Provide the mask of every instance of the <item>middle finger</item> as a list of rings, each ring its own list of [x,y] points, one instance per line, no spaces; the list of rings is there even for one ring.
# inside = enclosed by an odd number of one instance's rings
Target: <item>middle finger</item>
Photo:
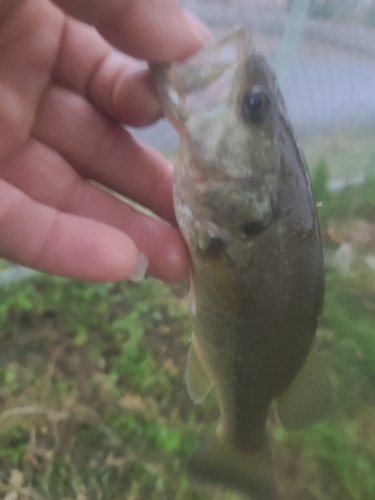
[[[77,171],[82,177],[92,179],[118,192],[147,207],[166,220],[175,223],[172,195],[172,185],[173,167],[154,149],[137,141],[129,132],[102,115],[86,99],[72,91],[58,87],[51,87],[42,100],[32,133],[35,137],[60,153]]]

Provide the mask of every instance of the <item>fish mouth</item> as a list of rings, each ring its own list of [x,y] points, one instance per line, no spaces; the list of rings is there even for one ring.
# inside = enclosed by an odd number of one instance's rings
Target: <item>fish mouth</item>
[[[163,83],[158,85],[159,94],[164,94],[164,105],[167,116],[175,126],[177,122],[182,123],[187,121],[191,115],[198,114],[204,115],[207,119],[217,117],[223,110],[230,94],[234,72],[249,58],[250,44],[249,36],[244,29],[237,27],[220,41],[208,46],[182,63],[174,63],[169,66],[162,68],[163,74]],[[153,71],[158,81],[158,68],[153,67]]]

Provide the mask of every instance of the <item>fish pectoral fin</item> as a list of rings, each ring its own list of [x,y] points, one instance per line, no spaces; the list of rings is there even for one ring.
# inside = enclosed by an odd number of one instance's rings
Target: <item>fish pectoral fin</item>
[[[186,373],[186,382],[189,395],[195,404],[200,404],[205,398],[212,388],[213,384],[207,372],[198,357],[193,336],[192,337],[192,342],[188,352],[188,357]]]
[[[315,350],[312,349],[304,365],[289,387],[277,400],[277,405],[279,418],[284,427],[288,430],[295,430],[307,427],[325,419],[333,411],[333,397],[330,383],[318,356]]]

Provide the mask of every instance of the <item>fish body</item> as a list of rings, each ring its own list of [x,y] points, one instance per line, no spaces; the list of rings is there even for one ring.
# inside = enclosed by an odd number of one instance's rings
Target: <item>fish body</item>
[[[322,308],[324,289],[323,255],[316,210],[306,163],[295,139],[275,76],[263,56],[255,52],[245,31],[240,29],[186,61],[166,68],[154,67],[157,85],[166,116],[180,133],[181,141],[175,172],[174,195],[176,215],[191,256],[190,309],[193,329],[192,342],[188,356],[187,383],[190,397],[199,404],[214,385],[220,408],[220,421],[216,433],[191,459],[189,469],[194,477],[236,488],[261,500],[274,500],[277,495],[270,465],[265,426],[271,403],[276,400],[280,419],[286,428],[295,429],[307,426],[325,417],[332,405],[330,389],[313,348],[317,320]]]

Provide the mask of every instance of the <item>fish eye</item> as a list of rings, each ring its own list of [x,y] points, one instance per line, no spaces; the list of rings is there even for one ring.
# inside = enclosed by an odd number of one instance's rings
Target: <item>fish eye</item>
[[[259,86],[255,86],[252,88],[247,90],[244,94],[242,98],[241,110],[244,117],[246,121],[257,124],[261,124],[267,117],[272,107],[271,99],[267,92]]]

